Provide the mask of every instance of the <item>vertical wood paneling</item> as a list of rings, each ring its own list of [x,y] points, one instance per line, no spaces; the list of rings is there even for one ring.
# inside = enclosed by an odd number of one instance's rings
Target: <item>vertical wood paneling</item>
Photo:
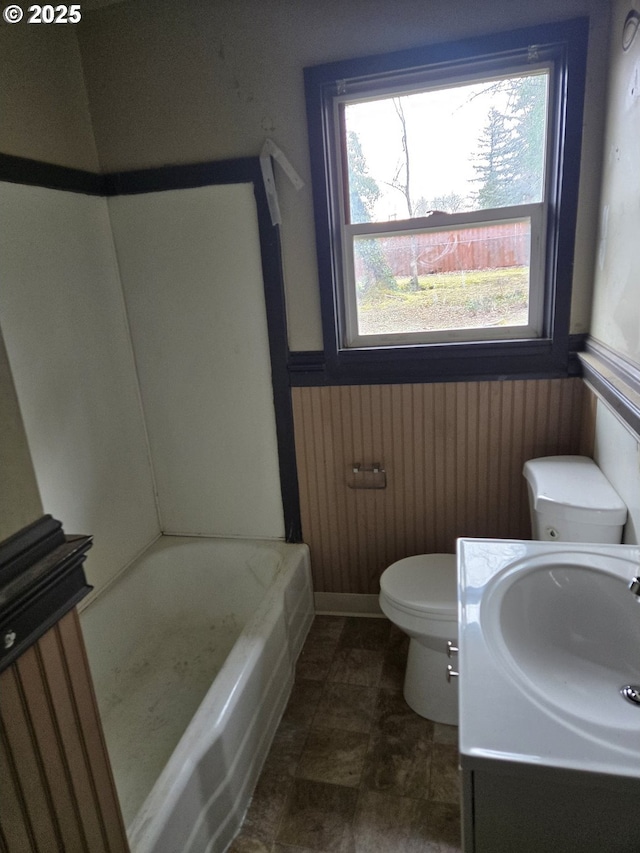
[[[95,807],[95,792],[82,736],[82,732],[78,725],[78,721],[66,663],[61,651],[58,630],[54,629],[43,636],[38,645],[41,667],[45,674],[50,707],[55,724],[57,736],[66,767],[69,791],[85,845],[89,850],[104,851],[106,847],[100,825],[99,815]]]
[[[3,819],[0,823],[0,851],[8,851],[11,842],[12,853],[32,853],[36,849],[30,826],[25,813],[24,802],[18,780],[17,775],[10,759],[10,754],[4,733],[0,730],[0,777],[2,781],[2,813]]]
[[[38,645],[27,650],[15,664],[25,700],[25,711],[29,715],[37,751],[41,758],[45,781],[49,791],[62,842],[62,849],[83,851],[87,849],[86,842],[78,816],[76,804],[72,791],[70,775],[53,710],[46,680],[46,673],[42,671]]]
[[[101,828],[105,841],[105,849],[110,853],[126,853],[128,846],[125,829],[107,751],[85,647],[77,611],[73,611],[57,624],[57,631],[66,664],[77,717],[78,730],[82,739],[91,776],[91,790],[95,798],[95,808],[100,820]]]
[[[455,484],[452,489],[455,495],[467,494],[467,470],[469,463],[465,428],[455,430],[455,457],[456,461],[455,478]],[[454,386],[456,397],[456,421],[464,426],[467,419],[467,405],[466,388],[464,383],[460,383]],[[455,501],[455,530],[463,532],[469,528],[469,501]]]
[[[28,828],[34,850],[43,850],[54,840],[57,845],[61,842],[45,778],[40,755],[35,745],[32,728],[15,666],[6,670],[0,677],[1,700],[0,705],[0,721],[2,729],[2,738],[7,754],[7,762],[12,768],[11,778],[16,795],[13,805],[21,809],[21,819]],[[1,822],[4,826],[15,826],[20,818],[8,811],[9,801],[5,802],[3,793]],[[12,850],[12,837],[7,849]]]
[[[73,853],[126,853],[128,846],[108,760],[76,612],[72,610],[0,676],[0,740],[3,780],[0,810],[0,836],[7,853],[47,853],[58,850]]]
[[[590,393],[580,378],[549,380],[293,388],[293,400],[304,541],[310,544],[315,591],[373,593],[379,590],[379,575],[390,562],[412,553],[454,551],[457,536],[526,538],[530,535],[528,506],[522,468],[528,458],[553,454],[592,453],[593,409],[589,404]],[[386,490],[356,490],[348,488],[351,464],[381,462],[387,470]]]
[[[437,552],[446,550],[445,542],[446,528],[446,480],[447,476],[445,454],[446,426],[445,397],[445,385],[437,384],[433,387],[431,415],[434,425],[433,467],[431,471],[432,483],[432,491],[431,500],[435,529],[434,545]],[[411,465],[410,455],[403,448],[403,452],[407,455],[407,466]],[[427,485],[426,480],[423,487]]]

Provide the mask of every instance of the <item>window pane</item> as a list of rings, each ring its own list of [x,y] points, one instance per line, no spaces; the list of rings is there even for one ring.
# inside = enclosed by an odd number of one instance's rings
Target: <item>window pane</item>
[[[358,335],[371,335],[528,325],[529,316],[529,279],[531,224],[528,219],[460,229],[419,231],[409,234],[354,238],[354,256]]]
[[[425,216],[433,209],[451,213],[541,202],[543,194],[544,161],[549,72],[544,70],[511,77],[344,104],[346,158],[348,166],[349,200],[348,222],[381,222]]]

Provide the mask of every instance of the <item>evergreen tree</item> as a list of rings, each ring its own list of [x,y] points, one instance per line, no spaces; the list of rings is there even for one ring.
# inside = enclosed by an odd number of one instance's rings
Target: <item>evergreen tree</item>
[[[513,166],[514,196],[519,200],[515,203],[527,203],[540,201],[542,196],[546,114],[546,75],[531,75],[519,79],[513,95],[512,104],[512,111],[514,118],[514,153]]]
[[[352,223],[360,223],[372,221],[373,212],[376,201],[380,198],[381,192],[375,179],[369,175],[366,161],[358,135],[353,131],[349,131],[347,135],[347,154],[349,177],[350,217]]]
[[[482,185],[475,195],[475,200],[479,209],[485,209],[506,206],[514,203],[512,194],[513,166],[514,157],[513,134],[507,117],[498,111],[495,107],[491,107],[488,113],[487,122],[478,141],[478,150],[474,167],[477,177],[474,179]]]
[[[474,198],[479,209],[522,204],[539,201],[542,194],[546,113],[546,75],[535,74],[504,80],[494,85],[493,90],[507,93],[507,106],[504,113],[492,106],[489,111],[487,122],[478,141],[478,152],[475,165],[476,179],[481,185]]]

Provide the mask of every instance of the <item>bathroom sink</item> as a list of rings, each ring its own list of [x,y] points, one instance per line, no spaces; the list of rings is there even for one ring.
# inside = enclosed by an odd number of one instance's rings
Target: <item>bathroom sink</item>
[[[640,550],[633,546],[479,540],[459,540],[459,588],[461,608],[460,665],[461,707],[471,693],[485,705],[485,742],[489,751],[508,751],[515,744],[535,761],[562,759],[578,769],[601,769],[629,763],[628,774],[640,776],[640,706],[621,695],[621,689],[629,685],[640,688],[640,601],[628,589],[630,579],[639,573]],[[476,721],[471,723],[478,744]],[[460,724],[464,740],[464,719]],[[518,731],[507,731],[512,724]]]
[[[634,716],[620,699],[619,689],[626,684],[640,684],[640,604],[628,590],[626,561],[612,559],[599,568],[577,564],[573,556],[569,554],[549,556],[515,567],[489,584],[481,606],[481,615],[490,649],[503,657],[522,689],[534,691],[540,699],[577,718],[599,724],[606,720],[607,726],[622,727],[635,723],[640,715],[640,707]]]

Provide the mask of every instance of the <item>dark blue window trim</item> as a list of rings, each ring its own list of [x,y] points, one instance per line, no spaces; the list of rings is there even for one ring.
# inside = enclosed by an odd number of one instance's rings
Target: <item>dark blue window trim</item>
[[[324,376],[328,384],[454,380],[511,377],[553,377],[570,375],[570,308],[581,149],[589,19],[581,18],[444,44],[436,44],[393,53],[336,62],[304,69],[314,200],[324,348]],[[552,48],[556,52],[557,85],[555,90],[557,119],[555,137],[557,168],[551,184],[545,299],[545,328],[543,337],[530,340],[437,344],[415,346],[347,349],[341,348],[339,325],[340,275],[336,259],[336,227],[329,199],[331,160],[328,156],[332,103],[337,81],[378,77],[392,71],[478,60],[484,57],[524,57],[532,46]]]

